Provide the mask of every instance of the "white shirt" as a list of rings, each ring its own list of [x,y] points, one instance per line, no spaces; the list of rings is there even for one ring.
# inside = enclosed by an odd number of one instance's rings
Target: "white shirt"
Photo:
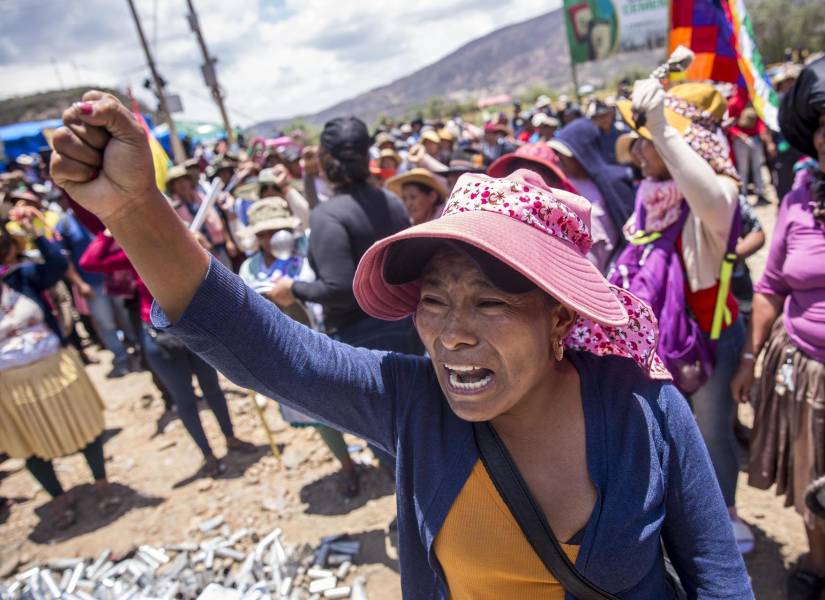
[[[47,357],[59,351],[61,342],[44,321],[44,316],[39,304],[5,284],[0,283],[0,371],[27,365]]]

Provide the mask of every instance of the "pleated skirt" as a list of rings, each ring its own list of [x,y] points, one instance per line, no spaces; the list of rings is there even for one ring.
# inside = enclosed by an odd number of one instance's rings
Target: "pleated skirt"
[[[75,453],[97,438],[104,429],[103,402],[85,370],[74,348],[62,348],[59,352],[30,364],[6,370],[0,371],[0,450],[12,457],[23,459],[36,456],[47,460]]]
[[[764,352],[762,378],[757,383],[756,404],[749,460],[749,484],[760,489],[767,489],[776,483],[776,494],[785,496],[785,505],[794,507],[809,526],[813,527],[817,518],[805,505],[805,491],[812,481],[825,475],[825,365],[801,352],[791,342],[780,317],[774,324]],[[777,377],[783,364],[791,358],[793,386],[777,389]]]

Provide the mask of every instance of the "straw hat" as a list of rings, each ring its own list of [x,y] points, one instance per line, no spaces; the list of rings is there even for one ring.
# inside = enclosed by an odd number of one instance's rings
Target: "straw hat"
[[[274,231],[286,229],[295,230],[300,224],[300,220],[291,213],[288,203],[282,198],[278,197],[269,197],[255,202],[250,206],[248,213],[249,225],[247,229],[249,233],[256,234],[266,231]]]
[[[633,162],[632,153],[632,144],[641,137],[634,130],[620,135],[617,139],[615,145],[615,152],[618,163],[623,164],[630,164]]]
[[[274,168],[267,168],[260,171],[257,178],[257,182],[259,186],[268,185],[279,186],[276,180],[275,175]]]
[[[452,132],[451,132],[445,128],[441,128],[437,133],[439,139],[444,141],[455,142],[455,137]]]
[[[667,91],[664,112],[667,123],[683,136],[690,125],[695,123],[707,128],[712,125],[719,126],[726,115],[727,103],[720,92],[711,85],[704,83],[689,82],[672,87]],[[631,100],[623,99],[616,102],[617,107],[623,120],[642,137],[652,139],[649,130],[645,127],[637,127],[633,113]]]
[[[690,82],[671,87],[665,95],[664,106],[664,115],[668,124],[685,138],[694,151],[707,161],[716,172],[738,180],[738,174],[731,161],[727,147],[716,134],[726,114],[727,102],[719,91],[710,84]],[[631,100],[619,100],[616,105],[623,120],[643,138],[652,139],[650,131],[645,127],[639,127],[635,122]]]
[[[447,198],[449,193],[443,181],[428,170],[423,168],[415,168],[403,174],[390,178],[386,183],[386,187],[400,197],[403,186],[409,183],[417,183],[428,187],[434,190],[438,193],[440,202]]]
[[[439,144],[441,139],[436,131],[432,130],[427,130],[421,133],[421,141],[430,141],[434,143]]]
[[[401,159],[398,153],[394,149],[386,148],[381,150],[379,154],[379,160],[385,158],[391,158],[395,160],[397,165],[401,165]]]
[[[391,144],[394,149],[395,146],[395,141],[394,137],[390,134],[386,132],[379,132],[375,139],[375,146],[379,148],[385,144]]]
[[[183,164],[175,165],[169,169],[168,168],[166,182],[167,190],[171,190],[173,182],[177,180],[185,178],[190,178],[186,168]]]

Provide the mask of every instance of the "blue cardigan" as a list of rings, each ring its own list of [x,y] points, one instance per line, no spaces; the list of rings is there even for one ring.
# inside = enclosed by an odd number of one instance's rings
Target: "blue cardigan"
[[[43,312],[45,322],[65,345],[66,341],[51,308],[47,303],[44,297],[44,292],[58,283],[64,275],[68,267],[68,262],[59,245],[48,240],[41,236],[35,239],[35,244],[40,252],[43,262],[26,262],[12,268],[3,278],[3,282],[13,289],[35,301],[40,307]]]
[[[368,440],[397,457],[396,483],[402,589],[406,599],[444,599],[449,596],[433,544],[449,510],[479,458],[471,424],[455,416],[444,399],[429,359],[349,347],[297,324],[213,259],[209,272],[181,319],[173,327],[158,306],[153,307],[153,323],[181,337],[190,348],[236,383],[275,398],[313,417]],[[576,567],[595,583],[625,599],[660,600],[669,596],[664,570],[662,541],[692,599],[753,598],[743,560],[735,545],[728,515],[703,442],[687,403],[672,385],[646,379],[630,360],[570,352],[569,357],[581,375],[588,469],[599,494],[582,539]]]

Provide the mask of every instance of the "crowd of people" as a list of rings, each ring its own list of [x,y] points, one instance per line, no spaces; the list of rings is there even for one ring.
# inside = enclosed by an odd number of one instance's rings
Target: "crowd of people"
[[[584,583],[629,598],[661,598],[678,588],[689,597],[752,597],[741,555],[754,550],[754,536],[737,512],[737,402],[753,402],[755,414],[748,469],[750,485],[776,488],[801,515],[811,550],[787,578],[790,598],[814,598],[825,586],[825,431],[821,428],[825,395],[825,268],[813,259],[825,246],[825,58],[806,66],[788,63],[774,81],[782,100],[781,133],[768,130],[740,88],[691,82],[673,84],[648,78],[583,103],[541,95],[529,110],[520,103],[477,124],[459,117],[382,124],[372,132],[355,116],[331,119],[314,146],[298,136],[236,144],[197,145],[186,162],[168,169],[163,196],[158,196],[144,134],[115,99],[93,91],[68,110],[44,157],[21,156],[2,177],[0,245],[0,451],[21,460],[55,501],[58,527],[69,527],[76,518],[51,461],[79,451],[87,458],[104,511],[119,501],[108,492],[102,440],[104,402],[85,372],[91,342],[112,353],[111,379],[148,369],[168,411],[175,411],[203,457],[203,474],[216,477],[223,468],[200,424],[193,375],[232,452],[255,452],[254,446],[236,437],[217,371],[278,404],[287,423],[315,428],[340,465],[340,494],[357,496],[360,480],[341,431],[365,437],[382,468],[396,478],[403,587],[410,597],[452,596],[553,597],[571,584],[538,549],[484,448],[489,434],[523,479],[545,529]],[[752,205],[769,203],[769,182],[780,199],[765,272],[754,285],[745,261],[767,242]]]

